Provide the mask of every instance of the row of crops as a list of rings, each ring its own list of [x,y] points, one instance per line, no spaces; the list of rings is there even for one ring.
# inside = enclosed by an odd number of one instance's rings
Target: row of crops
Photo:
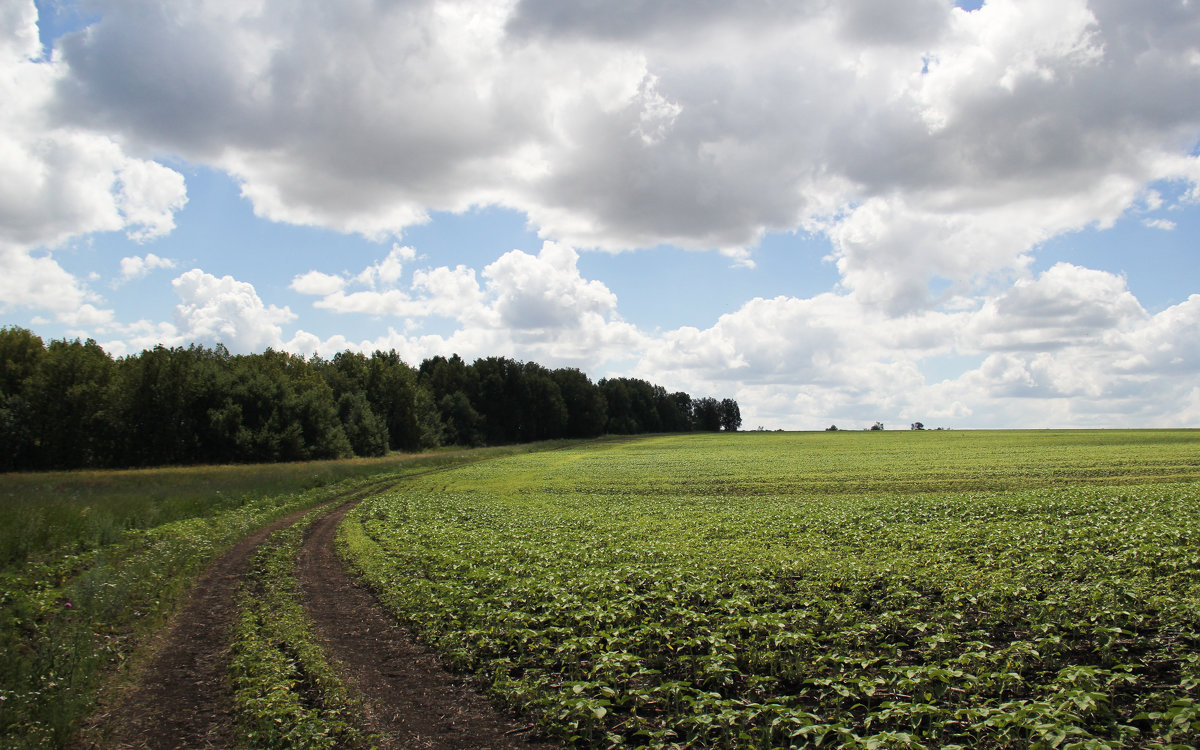
[[[512,457],[426,477],[360,505],[341,528],[342,551],[393,611],[454,665],[477,674],[495,699],[530,717],[547,735],[566,745],[604,747],[1189,747],[1200,737],[1200,446],[1195,432],[914,433],[687,436],[620,442]]]

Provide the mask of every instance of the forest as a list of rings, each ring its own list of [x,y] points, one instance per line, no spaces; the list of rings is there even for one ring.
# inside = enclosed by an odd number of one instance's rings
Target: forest
[[[288,461],[383,455],[389,450],[414,451],[452,445],[481,446],[616,434],[737,430],[742,423],[735,399],[698,398],[635,378],[608,378],[594,382],[577,368],[555,369],[502,357],[481,358],[469,364],[457,355],[431,357],[414,369],[394,351],[366,354],[344,351],[326,359],[270,350],[259,354],[233,355],[223,346],[158,347],[115,359],[93,340],[53,340],[48,343],[24,327],[4,327],[0,329],[0,471]]]

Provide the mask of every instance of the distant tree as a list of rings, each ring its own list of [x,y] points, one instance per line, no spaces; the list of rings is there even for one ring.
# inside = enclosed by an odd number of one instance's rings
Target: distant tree
[[[574,368],[554,370],[501,357],[483,358],[468,366],[457,355],[427,359],[417,371],[402,361],[396,352],[340,353],[328,360],[276,351],[233,356],[222,346],[157,347],[114,360],[94,341],[44,341],[23,328],[1,327],[0,332],[0,470],[303,460],[384,454],[390,449],[413,450],[447,444],[513,443],[556,438],[669,431],[741,429],[740,409],[733,399],[694,398],[636,378],[612,378],[593,384],[585,374]]]
[[[446,429],[442,419],[440,411],[429,389],[418,382],[414,403],[416,413],[419,435],[419,445],[421,449],[428,450],[444,445],[446,441]]]
[[[600,379],[598,386],[605,398],[607,415],[606,432],[613,434],[633,434],[639,431],[639,424],[634,416],[632,399],[624,379]]]
[[[375,351],[367,362],[367,374],[366,395],[372,409],[384,422],[388,431],[389,447],[396,450],[415,450],[419,449],[421,432],[418,424],[416,406],[417,372],[403,361],[393,349],[387,352]]]
[[[0,395],[14,395],[23,393],[45,353],[45,346],[43,340],[26,329],[18,327],[2,327],[0,331]]]
[[[530,393],[521,363],[505,357],[487,357],[475,361],[470,367],[478,374],[478,398],[472,398],[472,404],[483,417],[482,426],[487,444],[494,445],[519,442],[521,438],[524,413],[530,406]]]
[[[910,428],[911,430],[918,431],[926,429],[923,423],[918,421],[913,423]]]
[[[29,392],[32,379],[45,353],[43,340],[26,329],[15,327],[2,327],[0,331],[0,471],[32,467],[35,444],[34,432],[36,417],[29,400]]]
[[[663,425],[658,406],[660,396],[665,398],[665,391],[644,380],[633,378],[620,378],[615,381],[622,384],[628,397],[628,411],[626,416],[627,432],[633,434],[663,431]]]
[[[419,367],[419,382],[428,389],[433,399],[440,402],[443,397],[460,391],[469,399],[475,398],[478,391],[478,373],[455,353],[451,358],[436,356],[424,360]]]
[[[34,439],[32,426],[35,420],[28,399],[21,393],[9,395],[0,395],[0,472],[28,468],[33,464]]]
[[[525,363],[521,368],[522,383],[521,392],[525,399],[521,413],[518,435],[518,441],[527,442],[560,438],[564,436],[569,417],[569,413],[558,384],[551,372],[544,367],[535,363]]]
[[[693,399],[687,392],[676,392],[669,394],[666,398],[667,403],[659,410],[666,412],[663,421],[665,430],[673,432],[686,432],[694,429]]]
[[[827,428],[826,427],[826,431],[838,431],[839,429],[836,425],[832,425]]]
[[[883,423],[876,421],[869,429],[872,431],[883,431],[884,427]]]
[[[106,465],[110,462],[113,443],[109,385],[115,370],[114,362],[94,340],[51,341],[30,380],[28,395],[30,412],[35,421],[31,425],[37,464],[42,468],[74,468]]]
[[[477,446],[483,444],[483,417],[476,411],[464,391],[455,391],[444,396],[438,404],[445,432],[445,443],[454,445]]]
[[[437,356],[424,360],[419,367],[418,380],[421,387],[427,391],[438,413],[437,423],[440,427],[440,444],[473,446],[481,444],[483,419],[475,405],[479,402],[479,380],[477,371],[455,354],[449,358]],[[422,417],[423,440],[429,441],[437,430],[430,417]]]
[[[332,390],[317,373],[311,371],[293,381],[290,397],[285,399],[278,416],[280,426],[285,434],[295,427],[299,428],[299,437],[287,443],[288,451],[281,456],[282,460],[307,460],[344,458],[353,454],[353,449],[345,431]]]
[[[553,371],[552,376],[558,386],[562,400],[567,410],[567,418],[564,434],[568,437],[580,438],[597,436],[604,433],[607,422],[607,401],[599,388],[580,370],[572,368],[562,368]]]
[[[310,362],[321,374],[333,391],[335,396],[339,401],[346,394],[367,392],[370,379],[370,371],[368,359],[363,353],[344,351],[336,354],[332,359],[327,361],[315,358]]]
[[[743,422],[738,404],[734,399],[726,398],[721,401],[719,405],[719,412],[721,428],[726,431],[737,431]]]
[[[693,412],[695,420],[695,429],[702,431],[719,431],[722,425],[720,403],[713,397],[704,397],[694,400],[693,405]]]
[[[360,391],[344,392],[337,402],[339,417],[352,451],[359,456],[383,456],[388,452],[388,432],[385,424],[372,410],[364,392]]]

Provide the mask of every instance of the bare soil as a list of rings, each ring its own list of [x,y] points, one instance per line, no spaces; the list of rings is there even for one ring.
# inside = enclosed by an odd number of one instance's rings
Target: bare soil
[[[351,501],[317,521],[309,530],[295,567],[306,609],[328,654],[339,663],[347,680],[366,698],[367,730],[379,734],[381,748],[421,748],[459,750],[466,748],[510,749],[549,748],[534,739],[532,727],[520,725],[498,711],[474,686],[469,677],[451,673],[385,610],[372,593],[347,574],[333,546],[336,527],[357,501]]]

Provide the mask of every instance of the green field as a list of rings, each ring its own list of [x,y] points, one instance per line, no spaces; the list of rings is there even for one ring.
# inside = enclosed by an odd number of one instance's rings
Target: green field
[[[838,747],[1188,747],[1200,733],[1200,431],[1074,431],[1070,432],[914,432],[694,435],[612,441],[479,463],[423,478],[359,505],[342,528],[343,551],[399,617],[454,665],[477,673],[496,699],[527,715],[555,740],[577,746]]]

